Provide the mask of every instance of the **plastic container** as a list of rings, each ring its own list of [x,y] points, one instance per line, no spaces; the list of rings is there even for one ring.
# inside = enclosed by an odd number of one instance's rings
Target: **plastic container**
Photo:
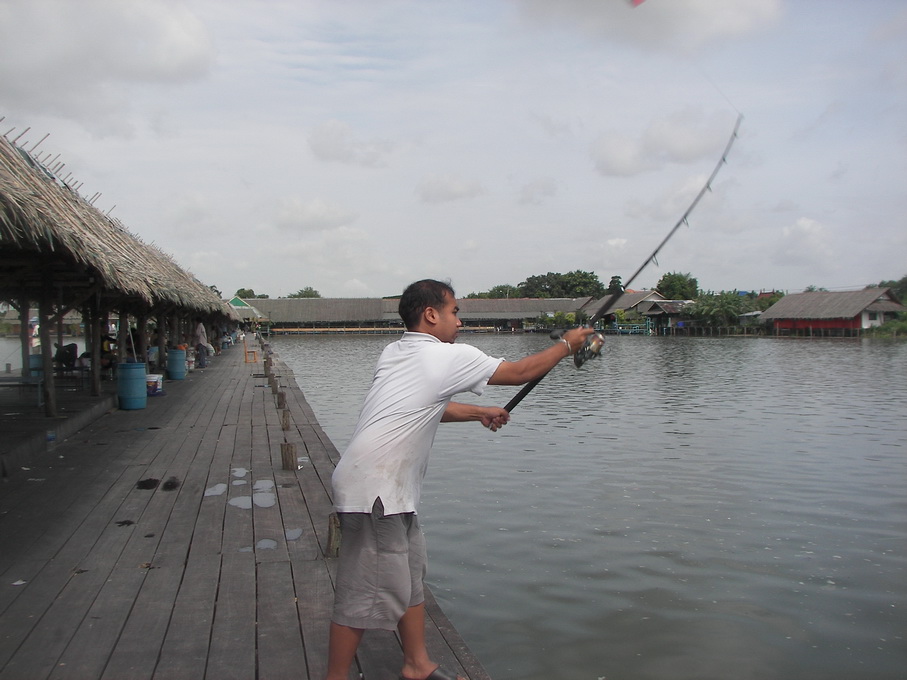
[[[146,374],[145,378],[147,395],[150,396],[154,396],[161,393],[163,389],[163,375],[159,374]]]
[[[145,377],[147,369],[146,363],[119,363],[117,369],[117,392],[119,400],[119,409],[124,410],[136,410],[145,408],[147,404],[147,390]]]
[[[167,353],[167,371],[169,379],[174,380],[184,380],[186,376],[186,351],[183,349],[169,349]]]

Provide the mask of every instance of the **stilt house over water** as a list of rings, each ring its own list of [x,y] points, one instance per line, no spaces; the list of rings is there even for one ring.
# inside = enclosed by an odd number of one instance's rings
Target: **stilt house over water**
[[[862,290],[841,292],[816,291],[786,295],[761,314],[761,321],[771,324],[775,335],[842,336],[857,336],[863,330],[880,325],[907,310],[895,297],[890,288],[869,287]]]

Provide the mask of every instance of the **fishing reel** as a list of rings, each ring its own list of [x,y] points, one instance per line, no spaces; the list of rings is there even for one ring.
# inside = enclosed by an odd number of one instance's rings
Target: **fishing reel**
[[[595,332],[588,336],[581,349],[575,353],[573,358],[576,367],[579,368],[588,360],[600,357],[605,340],[604,336],[600,332]]]
[[[576,352],[573,357],[575,366],[579,368],[588,360],[600,357],[605,340],[604,336],[597,331],[588,336],[581,349]],[[557,340],[561,339],[565,331],[560,329],[552,332],[550,336],[552,340]]]

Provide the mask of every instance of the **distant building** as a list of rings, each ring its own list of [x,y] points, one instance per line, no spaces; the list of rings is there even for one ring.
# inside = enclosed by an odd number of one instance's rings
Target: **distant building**
[[[786,295],[762,313],[761,320],[772,325],[774,333],[778,335],[842,336],[858,335],[862,330],[881,325],[888,320],[896,318],[897,314],[907,310],[895,297],[889,288],[872,287],[857,291],[839,292],[817,291]]]
[[[643,304],[654,301],[665,301],[665,297],[655,290],[626,290],[602,313],[607,314],[612,314],[618,310],[622,310],[626,313],[637,312],[642,313],[642,309],[648,309],[649,306]],[[584,314],[591,316],[597,312],[611,295],[607,295],[597,300],[590,300],[581,308]]]
[[[257,313],[258,320],[264,322],[276,333],[351,332],[374,332],[401,331],[403,327],[398,312],[399,298],[258,298],[238,301],[248,305]],[[458,302],[464,332],[532,330],[537,319],[544,315],[553,316],[558,313],[576,313],[590,298],[514,298],[506,299],[460,298]],[[244,313],[234,298],[230,303],[240,314]],[[254,314],[246,312],[250,320]]]
[[[666,329],[670,329],[682,324],[681,320],[682,312],[686,306],[692,304],[693,300],[666,300],[648,299],[639,304],[637,308],[642,315],[649,319],[655,333],[664,333]]]

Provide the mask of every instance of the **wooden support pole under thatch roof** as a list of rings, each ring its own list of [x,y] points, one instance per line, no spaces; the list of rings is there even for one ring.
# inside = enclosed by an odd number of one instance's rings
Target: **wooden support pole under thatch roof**
[[[51,327],[48,321],[52,314],[52,303],[50,299],[50,293],[46,293],[39,302],[38,314],[39,332],[42,362],[44,399],[45,415],[51,417],[57,417],[57,407],[53,358],[51,351],[52,342],[51,337]]]
[[[21,347],[21,354],[22,366],[21,375],[27,378],[30,374],[29,362],[31,338],[31,331],[29,324],[30,305],[27,297],[24,297],[13,303],[14,307],[19,311],[20,319],[20,330],[19,334]]]

